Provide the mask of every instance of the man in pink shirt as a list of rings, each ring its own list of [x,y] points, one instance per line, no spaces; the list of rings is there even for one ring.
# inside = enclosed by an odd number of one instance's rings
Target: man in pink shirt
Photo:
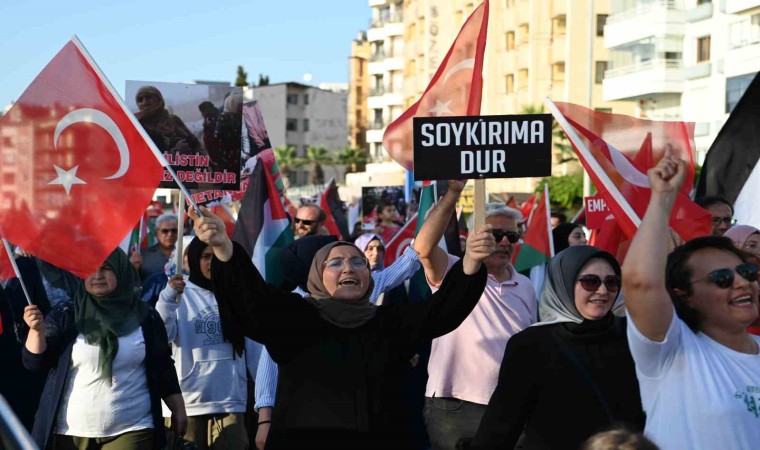
[[[433,340],[428,368],[429,377],[426,390],[425,421],[433,450],[454,450],[458,441],[475,435],[484,411],[497,384],[500,366],[508,338],[537,321],[537,299],[529,279],[515,271],[511,262],[519,237],[518,224],[522,217],[520,212],[500,203],[488,203],[486,207],[486,224],[491,226],[497,245],[496,252],[484,261],[488,271],[488,282],[479,303],[465,321],[453,332]],[[447,272],[458,258],[447,254],[437,246],[449,220],[430,220],[435,215],[450,216],[465,185],[459,181],[450,181],[448,190],[426,220],[414,243],[429,284],[433,290],[437,289]]]

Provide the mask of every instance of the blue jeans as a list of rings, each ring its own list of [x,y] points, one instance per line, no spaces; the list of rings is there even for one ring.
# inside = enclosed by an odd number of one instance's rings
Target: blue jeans
[[[458,442],[461,438],[470,438],[475,436],[487,405],[483,405],[453,398],[426,398],[424,416],[427,430],[432,450],[455,450]]]

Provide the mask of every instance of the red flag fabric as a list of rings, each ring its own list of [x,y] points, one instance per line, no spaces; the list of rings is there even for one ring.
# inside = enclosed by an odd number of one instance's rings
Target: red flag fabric
[[[588,172],[592,180],[612,211],[617,224],[628,239],[633,237],[646,210],[651,193],[646,172],[664,156],[667,146],[672,149],[674,156],[687,161],[687,173],[684,186],[676,201],[670,220],[670,227],[684,240],[710,234],[712,227],[710,214],[689,199],[688,194],[692,188],[694,176],[693,123],[643,120],[627,116],[594,111],[578,105],[558,102],[556,106],[572,128],[579,134],[580,142],[574,142],[570,131],[565,129],[581,162]],[[578,145],[584,145],[593,161],[588,160]],[[607,236],[600,234],[599,239],[610,239],[613,232],[608,230]],[[619,244],[623,239],[614,238]],[[608,184],[603,183],[605,179],[610,180]]]
[[[529,218],[535,204],[537,196],[537,194],[534,194],[526,200],[520,207],[519,209],[523,217],[523,222],[527,222]]]
[[[427,88],[418,101],[387,127],[383,136],[383,146],[392,159],[409,171],[413,171],[413,117],[480,115],[482,89],[482,71],[486,41],[489,10],[489,1],[485,0],[470,16],[462,27],[456,39],[446,55]]]
[[[553,241],[551,237],[549,198],[548,185],[545,185],[544,192],[540,201],[538,201],[528,224],[528,228],[526,232],[523,236],[522,242],[513,259],[515,270],[519,271],[523,271],[535,266],[546,263],[554,256]]]
[[[0,226],[8,240],[46,261],[83,278],[96,270],[139,220],[159,183],[163,170],[147,141],[145,133],[75,38],[71,41],[52,59],[0,121],[0,152],[6,156],[2,169],[12,169],[12,177],[4,176],[0,183]]]
[[[11,262],[6,251],[0,243],[0,282],[15,277],[15,273],[12,267]]]
[[[415,232],[417,224],[417,213],[404,225],[398,231],[386,244],[386,248],[384,258],[384,266],[388,267],[399,257],[403,254],[404,250],[408,247],[415,236]]]
[[[326,185],[324,191],[320,193],[318,201],[320,206],[327,216],[324,225],[330,235],[336,235],[340,241],[343,237],[330,204],[328,202],[330,195],[334,195],[332,191],[338,188],[333,177]]]

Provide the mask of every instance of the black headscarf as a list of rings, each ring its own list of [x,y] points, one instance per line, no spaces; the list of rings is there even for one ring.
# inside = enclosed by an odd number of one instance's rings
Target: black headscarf
[[[616,275],[621,276],[621,268],[616,259],[609,253],[592,246],[580,245],[567,248],[559,253],[550,261],[547,273],[547,277],[542,290],[539,303],[539,314],[541,321],[535,325],[545,325],[564,322],[577,323],[582,323],[585,319],[576,308],[574,295],[577,276],[581,269],[592,259],[602,259],[608,261],[612,267]]]
[[[574,223],[564,223],[559,225],[552,230],[552,236],[554,248],[555,255],[566,249],[570,246],[569,243],[569,237],[576,228],[580,228],[581,225]]]
[[[209,246],[196,237],[190,243],[187,248],[187,252],[189,271],[189,281],[198,286],[209,291],[213,292],[213,286],[211,280],[202,275],[200,265],[201,253]],[[220,318],[224,340],[231,343],[236,354],[242,356],[245,346],[245,336],[243,330],[237,326],[235,322],[224,319],[230,315],[224,314],[220,314]]]
[[[280,255],[280,262],[284,278],[282,289],[292,291],[297,286],[303,290],[308,292],[308,288],[307,283],[309,276],[310,267],[315,255],[319,249],[333,242],[337,241],[337,237],[333,235],[324,236],[315,235],[311,236],[305,236],[285,246]]]
[[[81,281],[74,300],[75,324],[77,329],[84,337],[87,344],[100,346],[99,360],[98,364],[101,372],[101,378],[106,379],[110,383],[112,375],[112,363],[118,351],[118,337],[128,335],[138,328],[148,314],[150,308],[139,299],[140,286],[139,275],[130,262],[125,252],[117,247],[108,257],[104,264],[110,266],[115,273],[117,284],[115,291],[105,296],[98,297],[86,292],[85,282]]]

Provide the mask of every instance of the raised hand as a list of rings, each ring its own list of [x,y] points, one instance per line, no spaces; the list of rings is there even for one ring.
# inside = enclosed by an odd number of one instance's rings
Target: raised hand
[[[44,331],[44,318],[42,313],[39,309],[37,305],[32,305],[24,307],[24,313],[23,317],[25,322],[30,329],[31,330],[41,333]]]
[[[648,171],[648,177],[651,189],[653,194],[671,194],[675,196],[680,190],[684,182],[686,171],[686,162],[680,159],[675,158],[669,146],[664,156],[655,167]]]
[[[489,223],[468,235],[465,254],[463,260],[465,273],[469,274],[473,274],[479,270],[482,261],[493,254],[496,247],[496,243],[493,235],[491,232],[492,227]]]
[[[228,261],[232,254],[232,243],[226,233],[226,228],[222,219],[212,213],[206,207],[201,207],[202,217],[198,215],[193,207],[188,211],[188,215],[194,220],[194,231],[199,240],[209,245],[214,251],[215,256],[222,261]]]
[[[456,193],[459,194],[463,191],[466,184],[467,180],[448,180],[448,190]]]
[[[171,277],[168,281],[169,286],[181,293],[184,291],[186,284],[184,280],[184,277],[180,274]]]

